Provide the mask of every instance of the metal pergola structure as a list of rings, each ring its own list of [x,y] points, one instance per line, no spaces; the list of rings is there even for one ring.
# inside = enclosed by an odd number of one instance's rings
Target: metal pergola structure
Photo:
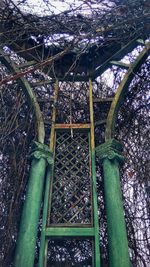
[[[41,240],[39,262],[39,267],[44,267],[47,263],[47,256],[48,240],[52,238],[90,238],[93,249],[91,267],[100,267],[99,235],[98,214],[96,186],[95,163],[95,152],[103,163],[105,197],[106,205],[108,235],[109,257],[109,267],[130,267],[127,238],[119,176],[119,166],[123,161],[122,150],[122,146],[114,137],[116,120],[129,86],[132,80],[149,54],[150,48],[150,43],[136,38],[108,58],[100,65],[93,70],[88,70],[86,75],[79,74],[77,75],[68,74],[64,77],[60,76],[40,83],[41,84],[54,83],[55,89],[52,117],[52,122],[49,147],[45,144],[45,128],[42,114],[31,84],[23,75],[17,76],[22,70],[1,50],[1,61],[11,72],[17,79],[29,100],[31,106],[33,106],[37,123],[37,142],[34,143],[31,155],[32,161],[25,203],[23,209],[22,218],[15,256],[15,267],[33,267],[38,225],[43,191],[45,191],[42,225]],[[111,104],[107,119],[105,131],[105,143],[95,148],[94,133],[93,101],[92,86],[93,81],[111,65],[115,65],[126,69],[127,71],[116,92]],[[62,80],[74,82],[88,82],[88,90],[89,100],[90,120],[86,123],[76,124],[71,121],[68,123],[60,123],[56,120],[57,114],[57,104],[59,97],[59,84]],[[133,50],[139,44],[143,46],[143,50],[132,64],[128,65],[121,62],[122,57]],[[64,187],[63,183],[67,184],[73,187],[72,192],[70,197],[63,191]],[[37,62],[28,60],[24,67],[29,67],[36,66]],[[81,154],[88,158],[88,162],[82,162]],[[88,199],[89,204],[88,209],[83,200],[84,197]],[[76,210],[76,203],[81,203],[80,210]],[[56,205],[55,198],[58,197],[59,206]],[[62,150],[64,142],[67,151]],[[66,209],[64,207],[66,199],[68,201]],[[64,172],[65,179],[61,180]],[[83,193],[86,186],[85,195]]]

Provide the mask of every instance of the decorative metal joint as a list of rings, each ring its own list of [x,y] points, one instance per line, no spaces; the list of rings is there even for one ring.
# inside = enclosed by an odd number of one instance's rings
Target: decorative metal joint
[[[122,152],[123,148],[121,142],[120,144],[117,140],[113,139],[109,139],[111,140],[107,141],[104,143],[100,145],[96,148],[96,153],[100,160],[102,160],[102,161],[107,158],[107,159],[112,160],[116,160],[120,163],[123,163],[124,159],[123,155],[122,157]]]
[[[32,150],[29,156],[30,159],[38,159],[42,158],[46,159],[47,163],[50,165],[54,164],[53,163],[53,153],[50,151],[48,146],[44,144],[40,143],[36,141],[33,141],[32,148]]]

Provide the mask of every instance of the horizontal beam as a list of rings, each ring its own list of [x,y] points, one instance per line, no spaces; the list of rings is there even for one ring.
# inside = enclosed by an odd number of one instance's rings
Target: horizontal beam
[[[89,124],[55,124],[55,129],[90,129],[91,125]]]
[[[126,63],[119,61],[114,61],[116,60],[112,61],[114,60],[110,61],[110,64],[113,65],[117,66],[121,68],[128,69],[130,66],[130,64],[126,64]]]
[[[111,97],[107,97],[109,98],[93,98],[93,103],[101,103],[112,102],[113,98]]]
[[[45,234],[47,237],[50,236],[71,237],[75,236],[80,237],[89,237],[87,236],[91,237],[95,235],[95,229],[93,228],[64,228],[62,227],[58,228],[54,227],[50,227],[45,229]]]

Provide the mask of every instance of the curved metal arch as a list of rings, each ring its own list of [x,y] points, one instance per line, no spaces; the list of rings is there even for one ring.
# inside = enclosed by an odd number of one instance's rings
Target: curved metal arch
[[[125,97],[125,95],[128,89],[128,87],[135,75],[138,71],[143,63],[145,61],[149,54],[150,48],[150,42],[148,42],[145,46],[145,47],[139,55],[134,62],[129,68],[123,79],[120,84],[114,97],[108,114],[106,124],[105,137],[105,141],[112,139],[114,132],[115,125],[119,110]]]
[[[125,45],[119,50],[105,61],[103,64],[96,68],[96,70],[92,73],[91,74],[92,79],[96,79],[99,76],[110,67],[113,65],[117,65],[116,64],[116,63],[120,63],[118,65],[123,68],[127,68],[127,65],[120,62],[119,60],[121,60],[125,55],[129,53],[138,46],[141,45],[145,45],[144,40],[138,39],[139,38],[135,38]]]
[[[19,80],[19,82],[24,92],[27,96],[31,105],[33,106],[35,114],[37,125],[38,142],[43,143],[44,143],[45,135],[45,130],[43,116],[39,105],[35,95],[29,83],[26,78],[22,77],[20,77]],[[2,54],[1,61],[11,72],[16,73],[19,71],[19,70],[15,63],[11,61],[9,57],[6,55],[3,54],[5,53],[1,50],[0,49],[1,56]]]

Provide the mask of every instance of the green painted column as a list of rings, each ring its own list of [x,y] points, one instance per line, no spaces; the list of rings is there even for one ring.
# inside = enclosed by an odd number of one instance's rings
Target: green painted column
[[[36,242],[39,219],[43,190],[45,175],[46,167],[47,163],[51,165],[53,161],[52,158],[52,154],[47,146],[37,142],[34,142],[33,149],[31,155],[32,162],[31,167],[28,184],[25,202],[24,204],[22,216],[20,225],[20,229],[16,248],[14,266],[17,267],[34,267],[34,259]]]
[[[112,139],[96,148],[97,155],[101,159],[103,163],[104,183],[105,200],[106,206],[108,237],[109,261],[109,267],[129,267],[131,266],[129,257],[127,236],[124,215],[124,213],[120,183],[119,170],[119,164],[123,161],[123,157],[121,154],[122,150],[122,146],[119,142],[114,139]]]

